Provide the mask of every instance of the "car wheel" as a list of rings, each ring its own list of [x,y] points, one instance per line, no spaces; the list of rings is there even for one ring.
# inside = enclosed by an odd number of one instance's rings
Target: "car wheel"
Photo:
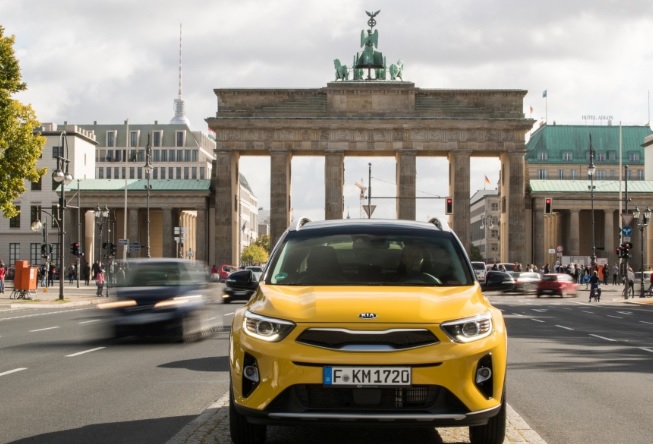
[[[506,427],[506,400],[505,389],[502,398],[501,407],[497,415],[489,419],[487,424],[482,426],[469,426],[469,436],[471,444],[499,444],[504,443]]]
[[[201,337],[202,329],[202,323],[199,315],[194,313],[183,316],[179,322],[177,333],[177,339],[181,342],[190,342],[198,339]]]
[[[266,426],[259,424],[252,424],[247,421],[246,417],[238,413],[234,406],[233,391],[230,387],[229,394],[229,420],[231,440],[235,444],[264,444],[266,437]]]
[[[228,298],[223,297],[222,299],[222,303],[225,304],[227,304],[231,302],[231,300],[232,299]]]

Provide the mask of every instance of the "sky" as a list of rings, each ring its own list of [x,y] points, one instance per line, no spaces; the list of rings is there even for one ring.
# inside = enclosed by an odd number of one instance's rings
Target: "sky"
[[[326,0],[137,0],[0,0],[0,26],[16,38],[14,49],[28,90],[15,96],[21,102],[31,104],[41,122],[100,124],[169,122],[174,115],[173,102],[178,96],[180,23],[182,27],[182,95],[193,130],[207,130],[206,118],[217,114],[216,88],[322,88],[335,79],[334,58],[348,64],[360,47],[360,32],[368,28],[366,11],[377,11],[378,48],[390,62],[404,60],[404,79],[421,89],[520,89],[528,92],[524,100],[524,116],[547,123],[606,125],[608,115],[614,124],[645,125],[650,121],[649,91],[653,85],[653,3],[649,0],[549,0],[543,3],[518,0]],[[345,159],[345,217],[366,217],[361,208],[360,191],[355,182],[368,186],[370,163],[373,204],[378,205],[372,217],[395,217],[395,159],[374,157]],[[292,165],[292,217],[324,218],[324,160],[319,157],[294,157]],[[444,215],[444,198],[448,193],[448,161],[444,158],[417,159],[417,220]],[[240,167],[263,209],[269,210],[269,158],[242,157]],[[479,158],[471,161],[470,191],[496,188],[501,167],[497,158]]]

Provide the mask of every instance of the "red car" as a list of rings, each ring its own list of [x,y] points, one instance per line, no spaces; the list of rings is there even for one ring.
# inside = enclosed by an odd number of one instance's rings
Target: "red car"
[[[548,274],[544,274],[538,284],[536,292],[538,298],[542,295],[557,295],[564,297],[568,295],[577,296],[577,285],[572,276],[564,273],[552,273]]]

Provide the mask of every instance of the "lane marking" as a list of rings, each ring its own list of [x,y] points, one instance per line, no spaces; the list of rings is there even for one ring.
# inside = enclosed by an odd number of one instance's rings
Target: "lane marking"
[[[90,323],[99,322],[99,319],[95,319],[93,320],[81,321],[79,322],[80,326],[82,324],[86,324]]]
[[[646,351],[652,353],[653,353],[653,349],[647,348],[645,348],[641,347],[640,349],[644,351]]]
[[[65,355],[67,357],[74,357],[88,353],[100,350],[105,348],[107,347],[98,347],[96,348],[87,350],[79,352],[73,354]]]
[[[633,313],[634,312],[626,311],[617,311],[617,313],[625,315],[632,315]]]
[[[584,312],[590,314],[594,314],[594,312],[585,310],[581,310]]]
[[[43,328],[39,329],[29,330],[30,333],[34,332],[38,332],[50,330],[60,328],[59,326],[55,326],[51,327]]]
[[[536,322],[545,323],[545,321],[534,318],[529,318],[532,320]]]
[[[28,315],[16,316],[12,317],[0,318],[0,322],[2,321],[20,319],[41,316],[56,314],[66,313],[92,309],[90,308],[81,308],[77,309],[71,309],[59,311],[52,312],[38,313],[33,313]],[[32,308],[38,309],[38,307],[29,307]]]
[[[28,369],[26,368],[17,368],[15,369],[1,373],[0,372],[0,376],[4,376],[10,374],[21,371]]]
[[[653,325],[653,322],[645,321],[640,320],[639,322],[647,324],[649,324]]]
[[[554,325],[557,327],[564,329],[573,331],[574,329],[572,328],[560,325]]]
[[[608,341],[612,342],[616,342],[617,340],[593,334],[589,334],[589,336],[591,336]]]
[[[618,319],[622,319],[623,317],[611,315],[607,315],[605,316]]]

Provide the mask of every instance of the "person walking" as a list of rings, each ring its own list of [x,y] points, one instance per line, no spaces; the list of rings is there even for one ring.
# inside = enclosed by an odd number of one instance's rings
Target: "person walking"
[[[100,268],[97,273],[95,278],[97,290],[96,292],[96,296],[101,297],[103,296],[104,280],[104,269]]]
[[[0,259],[0,293],[5,293],[5,282],[6,270],[4,262]]]
[[[618,283],[619,267],[615,264],[612,269],[612,283],[613,285],[617,285]]]
[[[88,286],[90,285],[90,278],[91,268],[87,261],[85,261],[83,268],[83,278],[85,282],[85,285]]]
[[[54,275],[56,268],[54,261],[52,261],[49,266],[47,275],[48,277],[48,287],[53,286],[54,284]],[[63,277],[59,276],[60,280]]]
[[[48,270],[47,263],[46,265],[45,263],[41,265],[39,274],[40,276],[40,283],[41,287],[47,287],[48,283]]]

